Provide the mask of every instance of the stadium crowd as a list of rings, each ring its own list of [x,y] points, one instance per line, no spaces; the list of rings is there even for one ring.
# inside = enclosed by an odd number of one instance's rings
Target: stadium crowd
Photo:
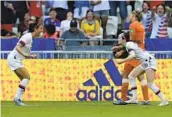
[[[40,38],[52,38],[56,40],[65,39],[83,39],[81,38],[90,39],[89,43],[81,43],[84,45],[98,45],[98,42],[90,40],[94,39],[103,39],[116,38],[119,33],[123,30],[128,30],[130,22],[129,17],[133,10],[137,10],[142,11],[143,15],[142,23],[145,25],[146,38],[162,39],[160,38],[172,38],[172,2],[163,0],[159,1],[141,1],[143,0],[133,1],[128,0],[126,1],[90,0],[80,1],[75,0],[71,1],[66,0],[60,1],[53,0],[49,1],[42,0],[42,1],[36,0],[38,1],[1,1],[1,38],[9,38],[20,37],[27,32],[30,24],[36,22],[40,24],[44,24],[44,34],[40,34]],[[117,17],[117,22],[112,21],[112,25],[116,23],[117,27],[114,27],[117,33],[113,35],[108,35],[107,33],[108,27],[108,23],[111,18],[109,17]]]

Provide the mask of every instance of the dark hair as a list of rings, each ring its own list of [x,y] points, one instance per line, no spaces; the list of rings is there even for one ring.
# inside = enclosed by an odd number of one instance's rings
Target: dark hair
[[[47,24],[49,25],[45,25],[46,32],[50,35],[53,35],[55,33],[56,29],[56,27],[52,24]]]
[[[50,14],[51,11],[55,11],[55,12],[57,11],[53,8],[51,8],[49,12]]]
[[[34,32],[35,29],[38,29],[41,24],[33,23],[32,22],[29,26],[29,32]]]
[[[93,14],[93,19],[95,19],[95,16],[93,10],[89,9],[88,9],[86,13],[86,19],[89,12],[92,12]]]
[[[150,6],[149,2],[145,1],[144,1],[142,5],[142,9],[145,2],[147,4],[148,6],[150,10]]]
[[[122,39],[125,40],[126,40],[126,42],[130,41],[130,35],[129,31],[125,32],[127,31],[123,31],[122,35],[123,33]]]
[[[134,14],[138,21],[140,22],[142,19],[142,12],[138,11],[139,10],[135,10],[131,13]]]
[[[156,10],[157,12],[158,7],[161,6],[164,8],[164,15],[166,12],[166,8],[164,4],[159,4],[158,6],[157,4]]]
[[[71,19],[70,26],[71,27],[77,27],[77,22],[74,18],[72,21]]]

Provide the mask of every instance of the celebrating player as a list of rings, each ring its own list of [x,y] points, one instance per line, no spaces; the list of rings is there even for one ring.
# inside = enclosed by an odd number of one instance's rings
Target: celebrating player
[[[119,41],[119,44],[123,45],[123,47],[125,47],[129,54],[130,55],[126,58],[121,60],[116,60],[116,63],[121,64],[128,61],[133,59],[136,58],[140,60],[141,64],[137,66],[137,67],[132,70],[128,77],[129,77],[130,83],[132,89],[136,89],[136,80],[135,78],[144,73],[146,73],[147,83],[148,81],[148,87],[160,98],[161,102],[159,105],[160,106],[164,106],[168,105],[168,102],[161,91],[160,90],[154,83],[154,78],[157,67],[157,64],[154,56],[153,56],[146,51],[140,48],[136,42],[132,41],[127,42],[129,41],[127,40],[123,39]],[[136,90],[132,90],[132,96],[131,100],[137,100],[137,92]]]
[[[26,58],[36,58],[36,55],[30,53],[32,45],[32,38],[39,37],[41,32],[43,32],[43,26],[40,24],[32,23],[34,24],[30,24],[29,29],[29,33],[24,34],[20,39],[16,46],[13,50],[8,56],[8,59],[7,59],[9,66],[19,78],[21,82],[20,83],[16,94],[14,98],[14,102],[18,105],[20,106],[24,106],[25,105],[22,101],[21,99],[22,95],[24,92],[29,82],[30,78],[30,76],[28,72],[22,63],[22,60]]]
[[[130,25],[130,40],[135,40],[133,41],[137,42],[138,46],[142,48],[143,49],[145,48],[144,44],[145,34],[145,29],[143,25],[139,22],[142,20],[142,13],[138,11],[133,11],[130,17],[131,24]],[[114,104],[119,105],[127,104],[125,103],[127,100],[127,94],[129,83],[128,76],[131,71],[140,64],[139,60],[133,59],[134,60],[127,61],[124,66],[124,69],[121,75],[122,75],[123,78],[122,81],[121,96],[122,100],[120,100],[114,103]],[[139,77],[138,75],[138,79],[141,83],[142,89],[144,100],[141,104],[145,105],[149,105],[148,89],[146,81],[144,78],[144,75],[140,75]],[[121,49],[124,47],[122,46],[115,46],[111,49],[114,51],[116,51],[117,49]],[[134,102],[126,102],[129,103],[136,103],[139,101],[135,100],[131,100]],[[130,89],[133,90],[137,89],[137,87],[136,86],[135,89]],[[124,50],[121,50],[121,54],[122,52]]]

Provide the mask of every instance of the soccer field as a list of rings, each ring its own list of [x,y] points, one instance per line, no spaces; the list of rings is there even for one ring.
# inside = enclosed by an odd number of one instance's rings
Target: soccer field
[[[116,106],[111,103],[113,102],[27,102],[25,103],[29,105],[25,107],[21,107],[17,106],[12,102],[1,102],[1,113],[2,117],[148,117],[146,116],[153,117],[172,117],[172,102],[170,102],[170,105],[165,107],[159,107],[157,106],[158,102],[154,102],[150,103],[152,104],[151,106],[131,105]]]

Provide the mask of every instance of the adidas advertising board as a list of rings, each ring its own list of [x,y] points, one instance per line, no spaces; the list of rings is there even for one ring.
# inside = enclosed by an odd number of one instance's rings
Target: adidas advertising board
[[[102,100],[108,101],[119,100],[120,98],[118,94],[122,91],[120,90],[116,90],[116,88],[115,87],[110,85],[110,83],[107,79],[107,78],[104,73],[102,69],[100,69],[93,74],[95,78],[97,83],[98,83],[98,86],[96,86],[92,79],[90,79],[83,83],[83,86],[86,87],[92,87],[95,89],[87,90],[81,89],[77,91],[76,96],[76,98],[80,101],[104,101]],[[112,81],[116,87],[122,85],[122,78],[113,60],[110,60],[105,63],[104,64],[105,67],[112,80]],[[130,96],[131,96],[130,91],[129,89],[128,94]],[[106,88],[104,91],[103,88],[106,87]]]

